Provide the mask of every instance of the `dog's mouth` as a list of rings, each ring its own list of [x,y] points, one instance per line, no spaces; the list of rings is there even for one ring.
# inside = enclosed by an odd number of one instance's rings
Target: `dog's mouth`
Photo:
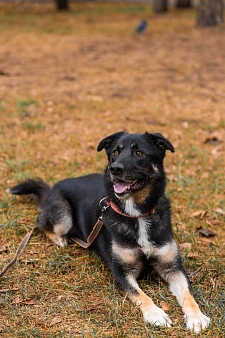
[[[114,192],[118,195],[123,195],[129,193],[131,193],[143,187],[145,183],[145,181],[144,179],[140,179],[131,181],[126,181],[119,179],[115,179],[117,180],[113,180],[113,184]]]

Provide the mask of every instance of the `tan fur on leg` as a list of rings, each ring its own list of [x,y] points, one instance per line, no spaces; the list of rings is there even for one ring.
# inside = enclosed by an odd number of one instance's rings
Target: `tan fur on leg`
[[[177,273],[170,281],[169,283],[171,292],[175,295],[179,303],[180,304],[185,315],[186,324],[187,328],[194,332],[194,333],[198,333],[203,329],[204,329],[209,326],[210,320],[210,319],[202,313],[194,298],[191,294],[188,288],[188,285],[186,279],[183,275],[182,273]]]
[[[48,231],[44,230],[45,235],[55,244],[61,247],[64,247],[68,245],[67,240],[65,236],[60,236],[53,232]]]
[[[136,281],[133,276],[129,276],[128,279],[131,285],[135,288],[136,292],[135,294],[128,293],[128,296],[131,301],[137,305],[139,305],[142,311],[144,318],[145,321],[153,325],[160,326],[165,326],[169,327],[173,324],[169,316],[160,308],[155,305],[151,298],[146,295],[139,287]]]

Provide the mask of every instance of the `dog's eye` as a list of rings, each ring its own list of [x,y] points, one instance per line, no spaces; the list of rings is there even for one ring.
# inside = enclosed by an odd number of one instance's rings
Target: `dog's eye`
[[[135,154],[137,155],[135,156],[142,156],[143,154],[143,152],[138,150],[137,150]]]
[[[113,153],[115,156],[118,156],[119,154],[118,150],[114,150]]]

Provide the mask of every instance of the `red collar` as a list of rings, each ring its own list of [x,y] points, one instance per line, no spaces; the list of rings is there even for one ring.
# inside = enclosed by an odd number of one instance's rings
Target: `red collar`
[[[117,213],[123,216],[131,218],[142,218],[150,216],[148,215],[153,215],[155,212],[156,207],[151,210],[148,212],[144,214],[142,214],[138,216],[131,216],[128,214],[124,213],[121,211],[119,209],[112,201],[111,202],[107,196],[106,198],[102,199],[99,204],[103,211],[110,207]],[[108,205],[105,206],[101,206],[101,205],[103,201]]]

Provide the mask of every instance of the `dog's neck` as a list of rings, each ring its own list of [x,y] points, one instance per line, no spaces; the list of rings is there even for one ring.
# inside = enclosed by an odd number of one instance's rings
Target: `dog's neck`
[[[142,218],[150,216],[148,215],[153,215],[155,212],[156,207],[153,208],[149,210],[145,213],[143,213],[139,210],[138,209],[133,202],[133,200],[126,200],[124,204],[123,202],[123,208],[121,208],[121,203],[120,206],[119,206],[109,199],[109,197],[104,197],[99,203],[100,208],[104,211],[109,207],[110,207],[117,213],[123,216],[130,218]]]
[[[132,197],[128,197],[130,198],[126,199],[124,206],[124,209],[127,214],[133,217],[140,217],[141,213],[140,209],[139,211],[138,209],[134,203],[134,201]]]

